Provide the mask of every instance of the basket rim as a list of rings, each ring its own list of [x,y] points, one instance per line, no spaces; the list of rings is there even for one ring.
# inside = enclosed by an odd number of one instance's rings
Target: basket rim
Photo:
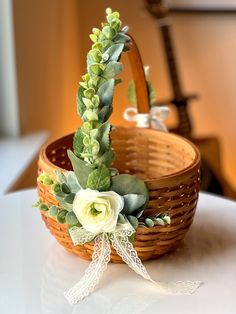
[[[148,129],[143,129],[135,127],[128,127],[116,126],[116,129],[125,130],[129,129],[134,130],[138,129],[143,131],[141,132],[151,133],[150,132],[160,133],[164,136],[175,138],[180,140],[188,144],[194,150],[195,156],[192,162],[190,165],[178,171],[173,172],[173,173],[161,176],[157,178],[153,178],[145,179],[143,181],[150,184],[159,182],[160,188],[163,186],[170,180],[178,179],[179,182],[182,178],[186,178],[186,176],[189,172],[190,176],[200,167],[201,157],[199,149],[189,140],[179,135],[173,133],[160,131],[158,130],[147,128]],[[46,152],[47,148],[54,143],[60,140],[73,137],[74,132],[63,136],[57,137],[57,138],[47,142],[43,145],[40,151],[39,158],[44,160],[47,164],[52,166],[56,169],[59,169],[63,171],[67,171],[66,170],[56,165],[48,159]]]

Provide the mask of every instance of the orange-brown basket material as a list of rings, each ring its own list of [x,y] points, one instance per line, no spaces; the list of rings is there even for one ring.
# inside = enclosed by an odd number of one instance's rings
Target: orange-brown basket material
[[[127,173],[134,174],[144,180],[149,190],[150,199],[148,207],[145,211],[145,216],[161,213],[166,213],[170,214],[171,220],[171,224],[166,226],[144,227],[139,227],[137,230],[134,246],[141,260],[146,260],[156,258],[176,248],[184,237],[189,228],[192,223],[197,203],[199,188],[199,180],[200,154],[196,147],[188,141],[176,135],[149,129],[127,128],[122,128],[118,127],[112,134],[112,145],[116,154],[116,159],[114,165],[121,173]],[[50,173],[59,168],[63,171],[71,170],[71,166],[67,155],[67,149],[71,148],[73,135],[71,134],[53,142],[43,147],[40,154],[39,163],[39,173],[43,171]],[[85,259],[90,260],[93,252],[93,243],[74,246],[67,231],[67,225],[59,223],[55,220],[47,216],[47,212],[41,212],[44,221],[51,232],[59,243],[67,250]],[[38,191],[40,199],[50,205],[57,203],[49,188],[38,182]],[[112,248],[111,260],[114,262],[122,262],[120,258]]]

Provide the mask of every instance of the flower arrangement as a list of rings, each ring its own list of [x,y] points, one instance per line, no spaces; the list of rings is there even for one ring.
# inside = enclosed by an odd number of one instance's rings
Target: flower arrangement
[[[153,281],[148,274],[132,245],[136,230],[140,225],[149,228],[158,225],[162,226],[170,224],[171,220],[169,214],[165,212],[150,216],[144,215],[149,201],[149,192],[145,183],[134,175],[126,174],[119,174],[118,170],[111,167],[115,156],[112,146],[110,134],[113,128],[108,121],[113,109],[112,105],[114,88],[121,81],[116,77],[123,69],[120,59],[122,52],[129,50],[130,37],[127,33],[128,27],[121,28],[122,24],[118,12],[106,9],[106,22],[102,24],[102,29],[94,28],[90,37],[93,43],[91,49],[87,55],[87,73],[82,76],[77,96],[77,111],[83,121],[81,127],[75,132],[73,140],[73,149],[67,152],[72,165],[73,171],[62,171],[58,170],[53,173],[42,172],[37,180],[48,188],[59,204],[55,205],[46,204],[41,199],[34,205],[59,223],[67,225],[69,234],[75,246],[94,241],[94,251],[91,263],[83,278],[71,289],[65,295],[70,303],[74,304],[91,293],[98,282],[110,259],[111,244],[122,258],[133,270],[147,279]],[[186,290],[186,285],[177,285],[165,287],[161,284],[155,283],[161,290],[190,292],[194,290],[199,284],[195,283]]]

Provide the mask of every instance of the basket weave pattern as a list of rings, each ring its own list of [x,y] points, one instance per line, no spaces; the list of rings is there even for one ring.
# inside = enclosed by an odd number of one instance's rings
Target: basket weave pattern
[[[144,180],[149,190],[150,199],[148,207],[145,211],[145,216],[148,216],[159,213],[166,213],[170,214],[172,224],[164,226],[157,226],[150,228],[140,226],[137,230],[135,240],[133,244],[141,260],[146,260],[156,258],[176,248],[184,237],[189,228],[192,223],[197,203],[200,179],[199,169],[200,165],[200,156],[198,150],[188,141],[178,136],[149,129],[125,128],[117,128],[112,134],[112,142],[116,155],[116,159],[114,165],[121,173],[127,173],[134,174],[138,177]],[[71,170],[71,166],[66,151],[71,148],[73,135],[68,135],[42,148],[39,161],[39,174],[43,171],[50,173],[59,168],[61,170]],[[74,246],[68,233],[66,224],[60,224],[55,220],[49,217],[46,212],[41,212],[44,222],[59,243],[67,250],[85,259],[90,260],[93,252],[93,243]],[[40,199],[49,205],[53,204],[58,205],[49,188],[38,182],[38,190]],[[111,262],[123,262],[112,247]]]

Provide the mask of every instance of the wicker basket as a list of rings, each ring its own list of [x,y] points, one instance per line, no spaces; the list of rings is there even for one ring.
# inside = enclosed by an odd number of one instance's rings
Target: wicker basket
[[[200,153],[194,145],[185,139],[179,136],[150,129],[130,128],[119,128],[112,132],[112,145],[116,154],[114,165],[120,172],[133,174],[144,180],[149,190],[150,200],[145,212],[147,216],[161,212],[170,214],[171,224],[166,226],[144,227],[138,227],[134,243],[135,248],[141,260],[146,260],[156,258],[175,249],[185,236],[193,220],[198,198],[199,184]],[[40,153],[39,162],[39,174],[43,171],[51,173],[58,168],[62,171],[71,170],[71,165],[66,152],[72,145],[73,134],[61,138],[43,147]],[[67,226],[49,217],[46,212],[41,212],[44,222],[58,242],[67,250],[85,259],[90,260],[93,252],[93,243],[74,246],[67,230]],[[137,47],[133,41],[129,57],[133,72],[136,87],[139,113],[149,113],[148,95],[143,66]],[[40,199],[49,205],[54,204],[58,205],[49,188],[38,182],[38,191]],[[123,262],[112,247],[111,262]]]

